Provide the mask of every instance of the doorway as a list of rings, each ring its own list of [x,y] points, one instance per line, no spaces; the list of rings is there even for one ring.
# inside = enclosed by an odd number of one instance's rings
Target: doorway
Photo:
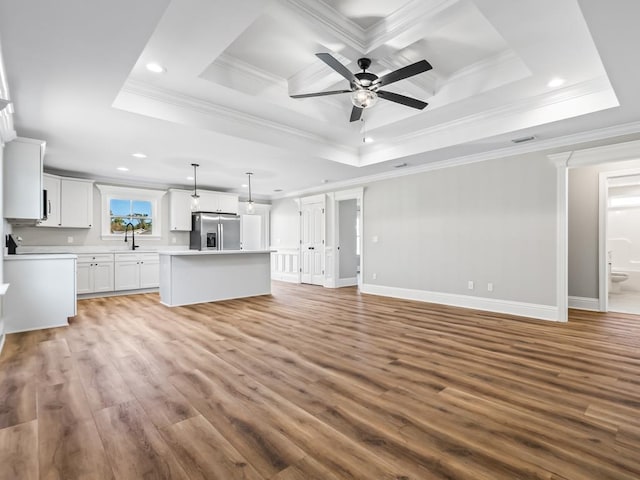
[[[600,248],[599,257],[601,274],[599,279],[603,303],[600,308],[605,311],[640,314],[640,170],[621,170],[600,173]]]
[[[338,236],[337,253],[338,257],[337,282],[338,287],[358,285],[358,279],[360,258],[359,245],[359,220],[360,210],[357,199],[346,199],[337,202],[337,214]]]

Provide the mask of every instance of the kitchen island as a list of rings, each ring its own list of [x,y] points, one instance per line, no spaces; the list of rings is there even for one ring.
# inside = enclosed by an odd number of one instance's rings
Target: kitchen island
[[[250,251],[240,250],[207,251],[189,250],[187,251],[171,251],[159,252],[160,262],[160,282],[159,287],[161,303],[168,306],[177,306],[271,294],[271,250]]]

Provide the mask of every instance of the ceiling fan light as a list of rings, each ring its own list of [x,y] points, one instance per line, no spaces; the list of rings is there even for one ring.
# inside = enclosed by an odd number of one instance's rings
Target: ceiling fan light
[[[351,100],[354,106],[361,108],[367,108],[373,106],[377,102],[378,96],[374,91],[366,89],[357,89],[352,92],[351,96]]]

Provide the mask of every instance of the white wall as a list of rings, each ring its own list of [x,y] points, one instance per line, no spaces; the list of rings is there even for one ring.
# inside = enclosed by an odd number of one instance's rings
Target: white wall
[[[88,229],[70,228],[35,227],[13,226],[13,234],[22,237],[22,245],[27,246],[108,246],[121,245],[122,239],[114,239],[102,240],[101,235],[101,221],[102,215],[101,208],[102,204],[99,190],[94,185],[94,195],[93,204],[94,216],[93,227]],[[135,242],[143,248],[166,245],[179,246],[189,246],[189,232],[170,232],[169,227],[169,196],[165,194],[160,201],[162,229],[160,239],[152,239],[139,236]],[[73,243],[68,243],[68,237],[73,237]]]
[[[272,204],[271,213],[271,248],[294,249],[299,249],[299,207],[296,199],[286,198],[288,199],[275,200]]]
[[[404,289],[481,297],[541,305],[556,305],[556,168],[541,154],[529,154],[418,174],[370,184],[364,191],[364,284]],[[468,281],[474,281],[474,290],[468,290]],[[486,288],[490,281],[494,288],[490,293]]]
[[[338,278],[342,279],[351,278],[355,278],[357,274],[358,263],[356,235],[357,203],[356,199],[342,200],[337,202],[338,208],[338,224],[339,238],[338,245],[340,249],[338,253],[339,262],[338,273]]]

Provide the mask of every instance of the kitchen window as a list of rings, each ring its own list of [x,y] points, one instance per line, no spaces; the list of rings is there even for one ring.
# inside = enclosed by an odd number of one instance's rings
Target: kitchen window
[[[129,223],[133,225],[136,235],[140,235],[145,238],[161,238],[161,227],[160,223],[161,215],[161,198],[166,192],[162,191],[127,187],[121,187],[105,185],[97,185],[102,197],[102,239],[121,239],[124,234],[125,228]]]

